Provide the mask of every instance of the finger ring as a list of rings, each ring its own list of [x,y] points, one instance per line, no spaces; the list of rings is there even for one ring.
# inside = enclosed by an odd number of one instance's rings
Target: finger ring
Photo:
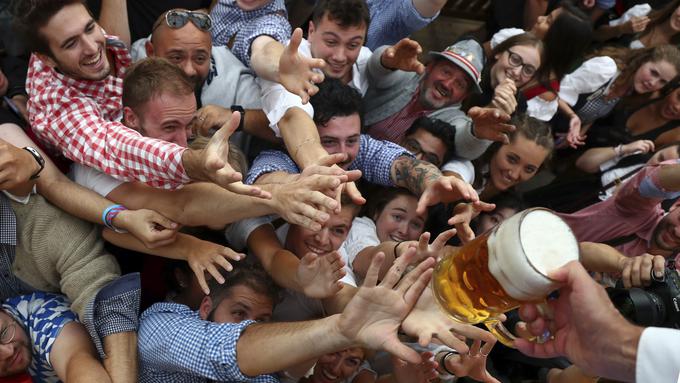
[[[479,355],[483,357],[488,357],[489,354],[488,353],[486,354],[480,351]]]

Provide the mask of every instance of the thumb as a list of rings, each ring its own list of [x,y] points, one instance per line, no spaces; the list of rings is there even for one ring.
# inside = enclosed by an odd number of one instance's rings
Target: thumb
[[[153,212],[153,214],[152,221],[156,224],[163,227],[164,229],[175,230],[178,226],[178,224],[162,215],[156,212]]]
[[[301,28],[296,28],[293,32],[291,38],[287,47],[291,52],[297,53],[299,46],[301,42],[303,33]]]
[[[315,262],[317,260],[318,256],[317,254],[313,253],[309,252],[311,253],[307,253],[301,260],[301,264],[305,266],[308,266]]]

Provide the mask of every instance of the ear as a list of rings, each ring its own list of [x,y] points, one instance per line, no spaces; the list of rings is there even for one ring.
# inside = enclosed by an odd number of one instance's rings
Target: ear
[[[210,297],[209,296],[205,296],[201,302],[200,306],[199,307],[199,315],[202,320],[207,320],[208,317],[213,307],[212,306],[212,301]]]
[[[57,66],[57,64],[52,58],[45,54],[36,52],[35,55],[46,65],[47,65],[52,68],[56,68]]]
[[[140,119],[133,110],[129,107],[125,106],[123,112],[123,124],[130,128],[141,132],[141,123]]]
[[[495,55],[494,56],[495,61],[498,61],[499,60],[502,53],[498,53]]]
[[[314,24],[312,20],[309,21],[308,32],[308,36],[314,33],[315,29],[315,28]]]
[[[153,45],[150,39],[146,41],[145,45],[145,49],[147,57],[153,57],[154,55],[154,50]]]

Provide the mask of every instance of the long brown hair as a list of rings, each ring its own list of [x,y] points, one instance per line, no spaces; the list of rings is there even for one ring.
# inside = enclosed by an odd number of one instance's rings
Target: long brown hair
[[[645,30],[639,34],[640,38],[649,34],[656,27],[668,21],[677,8],[680,7],[680,0],[674,0],[667,4],[663,7],[657,10],[652,10],[648,15],[650,21]],[[680,33],[675,33],[671,38],[670,43],[676,45],[680,44]]]

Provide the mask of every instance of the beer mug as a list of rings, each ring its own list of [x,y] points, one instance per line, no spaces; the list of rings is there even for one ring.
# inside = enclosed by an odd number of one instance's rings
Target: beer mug
[[[501,314],[516,308],[523,302],[545,303],[545,298],[560,286],[547,276],[549,272],[579,258],[578,244],[569,226],[559,217],[547,209],[533,208],[516,214],[499,225],[460,248],[452,250],[436,265],[432,279],[434,295],[439,304],[454,320],[469,324],[484,323],[503,344],[512,347],[514,336],[499,321]]]

